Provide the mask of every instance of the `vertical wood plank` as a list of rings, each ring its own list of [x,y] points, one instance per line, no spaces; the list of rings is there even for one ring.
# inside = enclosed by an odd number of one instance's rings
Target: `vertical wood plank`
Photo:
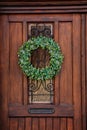
[[[68,118],[67,121],[67,130],[73,130],[73,119],[71,118],[72,119]]]
[[[22,73],[20,67],[18,65],[18,57],[17,55],[18,49],[22,43],[22,23],[10,23],[10,102],[15,103],[22,103],[22,95],[23,97],[22,92]]]
[[[54,118],[53,121],[53,130],[60,130],[60,119],[58,118]]]
[[[67,130],[66,118],[61,118],[60,130]]]
[[[24,130],[25,128],[23,127],[25,127],[24,123],[25,125],[24,118],[18,118],[18,130]]]
[[[32,123],[31,125],[32,121],[32,119],[30,118],[26,118],[25,121],[26,121],[25,124],[25,130],[32,130],[32,125],[31,127]]]
[[[9,79],[9,29],[8,16],[4,15],[5,16],[0,16],[0,129],[3,130],[8,130],[8,95]]]
[[[45,123],[46,124],[45,118],[40,118],[39,121],[39,130],[47,130],[45,129],[46,127]]]
[[[86,70],[85,72],[86,68],[86,60],[85,62],[86,56],[86,29],[87,31],[86,24],[86,15],[84,14],[82,14],[82,28],[81,26],[82,32],[81,30],[82,34],[81,33],[82,37],[82,42],[81,49],[82,47],[81,52],[81,54],[82,58],[81,56],[82,60],[81,58],[82,62],[82,71],[81,69],[82,73],[82,119],[83,129],[86,130],[86,97],[85,99],[86,93],[85,95],[86,91]]]
[[[32,118],[32,130],[39,130],[39,123],[38,118]]]
[[[53,130],[53,122],[52,118],[47,118],[46,121],[46,130]]]
[[[16,118],[10,118],[10,126],[9,130],[18,130],[18,119]]]
[[[80,58],[81,47],[80,49],[81,45],[80,41],[81,39],[80,40],[81,33],[80,35],[81,30],[80,29],[81,25],[80,20],[81,22],[80,15],[78,14],[74,15],[73,16],[73,92],[74,108],[74,130],[82,130],[81,114],[81,56]]]

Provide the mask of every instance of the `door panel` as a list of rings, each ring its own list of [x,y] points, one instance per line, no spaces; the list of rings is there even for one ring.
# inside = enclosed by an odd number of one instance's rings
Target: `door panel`
[[[1,71],[2,78],[2,82],[1,86],[2,90],[0,95],[4,94],[3,95],[4,101],[2,104],[2,108],[6,108],[6,113],[4,113],[4,117],[2,117],[2,121],[5,123],[6,121],[7,127],[3,126],[2,130],[4,130],[8,127],[9,130],[42,130],[40,129],[47,130],[82,130],[81,115],[82,114],[81,109],[81,54],[81,40],[80,42],[81,36],[81,19],[80,14],[57,14],[59,15],[53,14],[42,14],[44,15],[36,14],[37,15],[31,14],[33,15],[16,15],[2,16],[1,26],[3,31],[1,34],[0,40],[3,44],[2,46],[1,44],[1,67],[3,71]],[[25,41],[28,39],[28,27],[30,23],[34,23],[37,22],[52,23],[53,25],[54,38],[56,42],[58,42],[61,47],[62,52],[64,56],[64,62],[62,66],[62,69],[59,75],[56,76],[54,80],[55,93],[54,100],[54,104],[29,104],[29,102],[28,97],[29,99],[28,90],[28,82],[26,77],[22,72],[18,64],[18,60],[17,53],[18,49],[23,43]],[[31,108],[51,108],[55,110],[56,111],[52,114],[32,114],[27,111]],[[8,101],[6,98],[4,97],[8,97]],[[5,50],[6,51],[2,53],[3,50],[4,51]],[[8,31],[4,30],[7,29]],[[2,87],[5,86],[5,88]],[[5,115],[8,114],[8,116]],[[3,34],[3,39],[2,37]],[[5,70],[3,69],[6,68]]]
[[[72,59],[73,61],[72,56],[72,50],[73,52],[72,48],[73,44],[72,46],[72,22],[68,22],[69,21],[65,22],[59,22],[59,43],[61,43],[61,47],[64,55],[64,62],[61,75],[60,76],[60,86],[59,84],[60,88],[60,103],[65,103],[72,104],[72,75],[73,77],[72,72]]]
[[[10,23],[9,26],[9,32],[10,40],[9,38],[10,47],[9,45],[10,51],[10,56],[9,60],[10,64],[10,86],[9,86],[10,88],[9,99],[10,97],[9,102],[12,103],[22,103],[22,95],[23,97],[22,93],[23,89],[22,91],[23,87],[22,89],[22,73],[19,68],[19,66],[17,66],[18,62],[17,52],[19,47],[20,47],[20,46],[22,42],[22,35],[23,37],[22,28],[22,24],[20,23]]]

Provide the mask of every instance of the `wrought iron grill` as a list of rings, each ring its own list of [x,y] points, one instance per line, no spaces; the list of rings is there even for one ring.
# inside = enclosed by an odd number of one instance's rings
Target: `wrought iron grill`
[[[38,80],[32,80],[28,79],[29,96],[29,103],[53,103],[54,97],[54,88],[53,79],[49,80],[41,81],[43,80],[36,81]],[[34,37],[38,37],[36,36],[42,35],[48,37],[53,37],[53,24],[43,23],[32,23],[34,24],[29,24],[29,30],[28,34],[29,38]],[[48,52],[48,50],[40,48],[37,49],[32,52],[31,58],[31,62],[34,67],[39,68],[43,68],[47,66],[49,66],[50,56]]]
[[[29,38],[34,37],[38,37],[36,36],[42,35],[48,37],[53,37],[53,24],[47,23],[32,23],[34,24],[29,24],[29,34],[28,32],[29,36],[28,34]]]

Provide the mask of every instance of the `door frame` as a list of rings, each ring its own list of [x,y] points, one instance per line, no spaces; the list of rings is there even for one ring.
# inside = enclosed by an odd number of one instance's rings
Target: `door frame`
[[[0,2],[0,13],[1,15],[14,14],[33,14],[37,13],[41,14],[45,13],[46,15],[47,13],[52,14],[50,13],[55,14],[53,13],[60,14],[69,13],[71,14],[76,13],[80,13],[81,15],[81,21],[82,35],[82,39],[81,43],[82,41],[81,56],[82,54],[81,64],[82,80],[81,84],[82,88],[82,114],[83,120],[82,118],[83,124],[83,128],[86,128],[87,116],[87,87],[86,89],[87,83],[86,84],[87,78],[87,67],[86,69],[87,63],[86,59],[87,55],[86,50],[87,50],[86,41],[86,17],[85,13],[87,13],[87,1],[79,1],[81,2],[77,1],[64,1],[60,2],[54,2],[56,3],[52,2]],[[6,106],[7,99],[5,99],[3,107],[4,106]],[[6,94],[8,90],[6,88],[5,93]],[[5,117],[7,118],[7,113],[5,113]],[[2,97],[2,95],[0,92],[0,97]],[[0,53],[2,53],[1,51],[0,49]],[[9,81],[5,82],[8,83],[8,82]]]

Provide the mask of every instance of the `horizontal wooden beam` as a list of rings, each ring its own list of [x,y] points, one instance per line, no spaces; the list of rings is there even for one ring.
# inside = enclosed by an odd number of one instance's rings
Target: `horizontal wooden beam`
[[[37,1],[32,0],[32,2],[29,2],[28,0],[28,2],[25,0],[25,2],[21,1],[22,2],[15,2],[17,1],[13,2],[14,1],[11,2],[7,1],[9,2],[5,2],[5,0],[2,0],[2,2],[0,2],[0,6],[32,6],[30,5],[35,6],[54,6],[52,5],[59,6],[57,5],[62,6],[64,6],[69,5],[67,6],[74,5],[74,6],[81,5],[86,5],[87,3],[87,1],[85,0],[80,1],[76,0],[68,1],[70,0],[66,1],[68,0],[61,0],[63,1],[59,0],[54,0],[56,1],[52,0],[54,1],[50,0],[51,1],[47,0],[42,0],[44,1],[40,0],[42,1],[38,0],[39,1],[35,0]]]
[[[49,14],[47,13],[52,14],[56,13],[54,14],[61,13],[87,13],[87,3],[84,5],[79,5],[75,6],[73,5],[67,6],[69,5],[63,6],[58,6],[60,5],[54,6],[47,6],[49,7],[45,6],[37,6],[39,7],[36,6],[32,7],[34,6],[31,7],[30,5],[26,7],[27,6],[19,6],[19,7],[15,5],[16,6],[3,6],[5,5],[1,6],[0,7],[0,14]]]
[[[73,117],[74,115],[74,113],[73,106],[68,104],[52,105],[45,105],[41,104],[37,105],[33,104],[35,105],[28,105],[14,104],[9,104],[9,117],[36,117],[34,116],[39,117]]]

